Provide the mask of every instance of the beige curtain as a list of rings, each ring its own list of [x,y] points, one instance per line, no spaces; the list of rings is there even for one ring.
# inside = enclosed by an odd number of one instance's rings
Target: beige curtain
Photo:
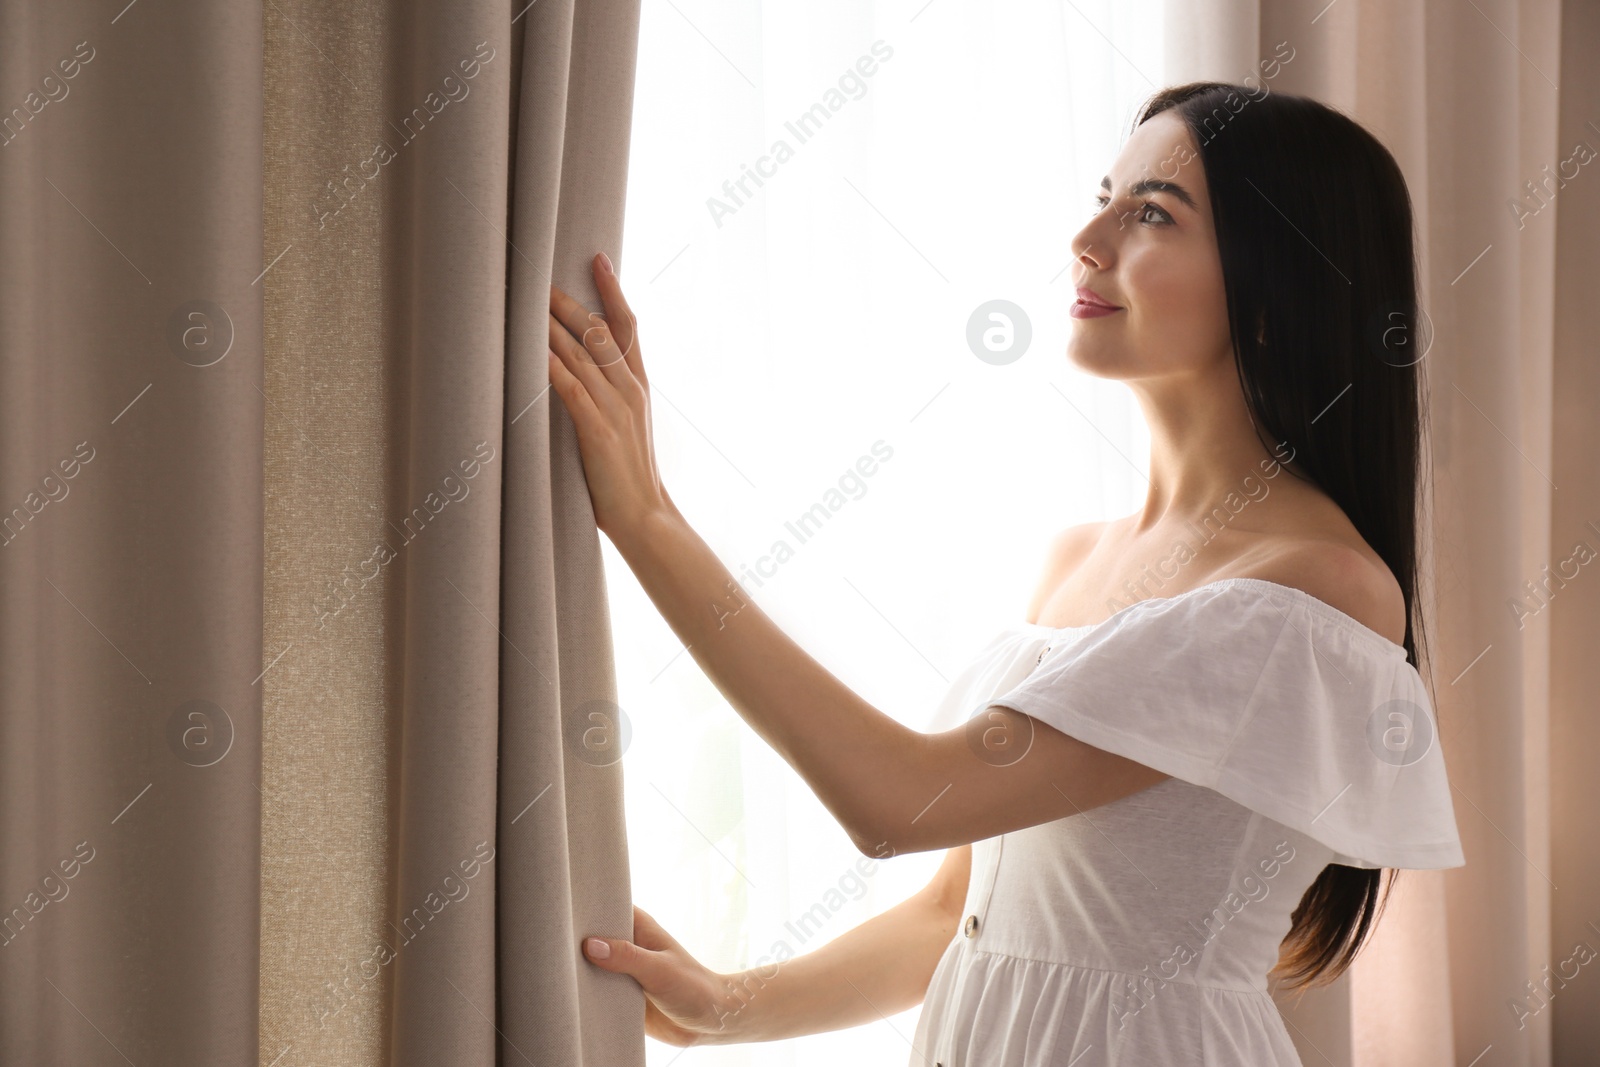
[[[1600,375],[1593,354],[1600,318],[1593,292],[1600,227],[1600,181],[1592,172],[1600,138],[1594,46],[1600,42],[1600,16],[1594,5],[1532,0],[1454,4],[1211,0],[1167,5],[1167,82],[1204,78],[1261,84],[1261,61],[1293,53],[1267,84],[1280,91],[1309,95],[1341,108],[1381,137],[1405,170],[1416,213],[1423,297],[1436,333],[1426,361],[1431,399],[1433,480],[1429,664],[1467,864],[1463,869],[1401,874],[1374,943],[1339,984],[1281,1006],[1307,1065],[1580,1064],[1600,1057],[1600,849],[1590,819],[1600,806],[1594,693],[1600,674],[1592,648],[1600,629],[1600,581],[1582,563],[1600,558],[1600,485],[1595,466]]]
[[[262,23],[250,4],[142,3],[129,9],[0,2],[0,1064],[243,1063],[255,1056],[258,973],[260,691],[262,603],[262,449],[260,245]]]
[[[106,9],[0,2],[0,399],[0,900],[0,1063],[341,1064],[643,1063],[642,1004],[636,985],[582,961],[581,933],[631,934],[618,727],[600,551],[570,420],[546,389],[545,320],[550,280],[597,308],[586,262],[599,249],[619,265],[638,0],[220,5],[181,0]]]

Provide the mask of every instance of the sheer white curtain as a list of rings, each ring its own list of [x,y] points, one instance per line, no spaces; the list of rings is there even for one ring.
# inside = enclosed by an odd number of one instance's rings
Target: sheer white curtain
[[[640,320],[655,395],[657,443],[670,492],[755,600],[828,669],[878,707],[919,728],[955,675],[999,627],[1022,618],[1049,536],[1067,525],[1131,512],[1142,498],[1148,436],[1125,388],[1077,373],[1064,358],[1071,294],[1070,243],[1163,60],[1162,4],[925,2],[715,5],[701,0],[644,3],[621,276]],[[620,699],[630,727],[625,782],[635,899],[711,967],[729,972],[812,950],[902,900],[930,878],[941,853],[902,856],[861,875],[859,854],[799,777],[736,716],[662,621],[617,555],[608,555]],[[903,1061],[919,1008],[860,1028],[780,1042],[692,1050],[683,1063],[772,1065]],[[681,1053],[651,1041],[648,1063],[665,1065]]]

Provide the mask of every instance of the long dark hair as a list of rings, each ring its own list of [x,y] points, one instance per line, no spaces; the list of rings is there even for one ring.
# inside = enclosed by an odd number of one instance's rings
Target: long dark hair
[[[1316,485],[1334,501],[1398,579],[1406,604],[1405,652],[1416,668],[1422,617],[1418,602],[1418,529],[1425,411],[1420,363],[1428,341],[1418,300],[1411,203],[1401,170],[1382,144],[1347,115],[1308,98],[1217,82],[1197,82],[1160,90],[1141,107],[1134,127],[1170,109],[1187,125],[1206,175],[1239,378],[1259,437],[1270,451],[1287,441],[1294,459],[1284,468]],[[1295,911],[1274,972],[1290,989],[1331,982],[1348,968],[1380,916],[1394,877],[1379,900],[1383,870],[1329,864],[1308,888]]]

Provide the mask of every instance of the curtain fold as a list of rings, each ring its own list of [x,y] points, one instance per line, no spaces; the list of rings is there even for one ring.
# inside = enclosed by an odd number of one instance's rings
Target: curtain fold
[[[623,804],[622,759],[630,731],[618,702],[601,547],[572,421],[548,383],[548,297],[552,282],[597,312],[601,310],[588,265],[595,252],[604,250],[622,276],[621,244],[639,18],[638,0],[591,0],[574,10],[544,3],[529,8],[518,103],[508,299],[505,402],[507,465],[501,571],[502,615],[499,815],[502,834],[498,952],[504,1042],[536,1063],[643,1065],[643,997],[636,982],[589,965],[578,947],[586,935],[633,937],[632,899]]]
[[[578,948],[581,933],[632,934],[619,763],[582,745],[596,736],[587,705],[616,697],[599,546],[572,427],[546,387],[545,322],[550,279],[598,309],[586,262],[602,248],[619,264],[637,3],[469,3],[388,5],[373,18],[354,5],[271,4],[268,115],[312,118],[277,126],[267,151],[280,165],[266,192],[270,226],[263,259],[290,249],[269,275],[268,428],[277,465],[269,513],[270,654],[289,649],[268,675],[268,816],[262,1059],[377,1063],[643,1062],[642,1000],[636,985],[585,965]]]
[[[1335,5],[1210,0],[1200,5],[1168,3],[1166,81],[1215,78],[1312,96],[1350,113],[1386,143],[1406,174],[1415,212],[1422,297],[1434,331],[1425,364],[1430,394],[1433,493],[1425,567],[1426,657],[1468,865],[1458,871],[1401,873],[1375,938],[1347,975],[1331,986],[1280,1004],[1305,1062],[1366,1067],[1487,1062],[1539,1065],[1582,1061],[1600,1047],[1600,985],[1571,980],[1600,939],[1587,906],[1596,896],[1597,846],[1576,813],[1593,811],[1598,800],[1590,762],[1597,745],[1588,695],[1600,679],[1591,653],[1600,591],[1576,579],[1575,540],[1600,551],[1600,536],[1584,524],[1596,513],[1592,296],[1584,290],[1597,234],[1596,194],[1580,172],[1600,140],[1581,102],[1594,99],[1592,65],[1583,59],[1599,28],[1582,6],[1518,0],[1457,6],[1351,0]],[[1264,79],[1258,60],[1293,53],[1274,78]]]
[[[257,1017],[262,521],[261,265],[262,35],[259,8],[180,1],[127,8],[0,3],[0,563],[0,1064],[243,1063],[255,1057]]]
[[[1549,379],[1550,416],[1540,437],[1549,451],[1552,505],[1550,553],[1540,568],[1525,576],[1550,590],[1542,612],[1549,618],[1550,794],[1529,812],[1532,825],[1548,816],[1551,891],[1545,893],[1543,880],[1533,884],[1549,903],[1549,937],[1541,943],[1537,926],[1531,941],[1533,963],[1513,995],[1530,1029],[1545,1015],[1552,1055],[1536,1063],[1582,1063],[1600,1050],[1600,981],[1585,981],[1600,952],[1600,850],[1596,849],[1592,814],[1600,809],[1600,775],[1595,774],[1594,757],[1600,750],[1600,716],[1595,716],[1595,693],[1600,690],[1600,660],[1593,652],[1600,629],[1600,592],[1591,570],[1600,555],[1600,429],[1600,362],[1595,359],[1595,338],[1600,335],[1600,301],[1595,301],[1595,279],[1600,276],[1600,183],[1565,180],[1590,170],[1600,149],[1600,117],[1591,108],[1600,95],[1600,67],[1591,60],[1595,42],[1600,41],[1600,6],[1564,4],[1559,14],[1560,109],[1554,146],[1533,146],[1553,150],[1527,178],[1540,182],[1541,196],[1527,196],[1525,207],[1537,207],[1555,243],[1553,348],[1555,356]],[[1531,299],[1541,294],[1536,284],[1523,289]],[[1557,181],[1547,183],[1546,167],[1559,172]],[[1528,598],[1525,610],[1538,608],[1538,599]],[[1536,983],[1530,996],[1522,981]],[[1584,160],[1574,176],[1574,161]]]

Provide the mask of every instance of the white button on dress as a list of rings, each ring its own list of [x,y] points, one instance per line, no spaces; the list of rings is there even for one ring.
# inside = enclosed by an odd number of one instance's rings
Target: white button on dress
[[[1444,868],[1464,865],[1448,783],[1425,685],[1401,647],[1305,592],[1261,579],[1224,579],[1172,597],[1136,602],[1097,626],[1056,628],[1024,623],[1005,629],[955,681],[930,720],[930,732],[949,730],[997,704],[1172,776],[1152,787],[1077,815],[976,842],[963,923],[934,970],[913,1040],[913,1067],[1070,1067],[1302,1064],[1265,982],[1302,895],[1329,862],[1364,868]]]

